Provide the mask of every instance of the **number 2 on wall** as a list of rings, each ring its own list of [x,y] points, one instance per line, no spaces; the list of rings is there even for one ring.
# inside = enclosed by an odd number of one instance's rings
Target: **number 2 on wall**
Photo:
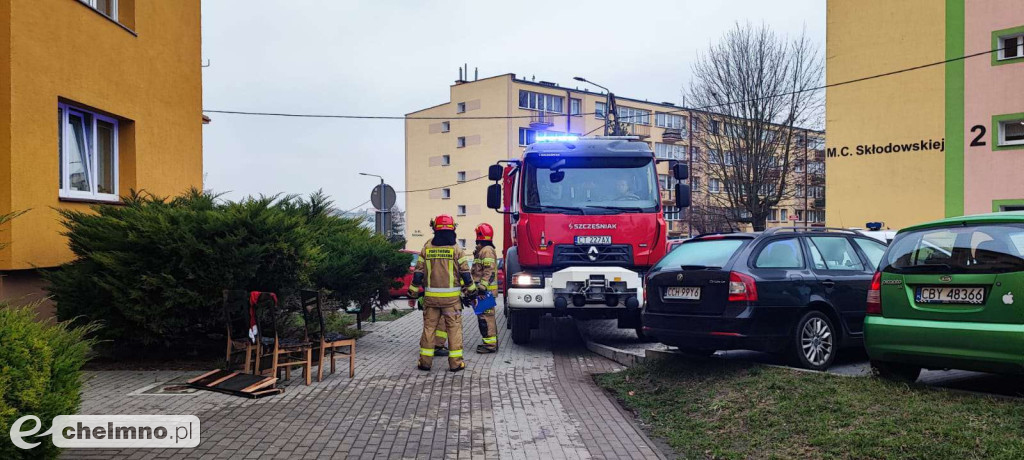
[[[986,133],[986,127],[982,125],[976,125],[971,128],[970,132],[978,132],[977,136],[971,141],[970,145],[971,147],[978,146],[986,146],[986,141],[982,140]]]

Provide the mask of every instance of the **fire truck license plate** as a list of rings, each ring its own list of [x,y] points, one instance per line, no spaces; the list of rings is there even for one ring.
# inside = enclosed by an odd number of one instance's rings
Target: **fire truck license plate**
[[[575,245],[611,245],[611,236],[575,236]]]

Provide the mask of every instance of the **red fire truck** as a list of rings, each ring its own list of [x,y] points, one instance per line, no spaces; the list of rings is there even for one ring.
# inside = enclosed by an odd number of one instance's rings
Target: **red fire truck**
[[[575,138],[570,136],[539,137],[537,142],[527,147],[521,159],[500,162],[489,167],[489,179],[495,181],[487,190],[487,206],[503,214],[504,228],[505,310],[514,343],[526,343],[542,315],[571,316],[581,319],[617,319],[620,328],[633,328],[642,336],[640,307],[644,297],[642,282],[645,272],[665,254],[667,246],[667,225],[662,213],[655,157],[647,144],[632,137]],[[678,207],[689,207],[690,189],[680,182],[675,188]],[[672,164],[673,176],[679,180],[687,179],[687,164]]]

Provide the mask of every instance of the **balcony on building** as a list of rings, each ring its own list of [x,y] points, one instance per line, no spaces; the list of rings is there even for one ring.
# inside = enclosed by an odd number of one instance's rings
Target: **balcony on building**
[[[816,208],[824,208],[825,206],[825,198],[814,198],[813,201],[813,206]]]
[[[662,137],[662,143],[674,143],[683,141],[684,137],[683,134],[683,130],[679,128],[665,128]]]
[[[625,131],[626,135],[631,136],[636,136],[642,138],[650,138],[650,126],[644,124],[624,123],[620,123]]]
[[[529,123],[531,128],[538,129],[546,129],[552,127],[554,124],[554,117],[552,113],[540,111],[532,111],[531,109]]]

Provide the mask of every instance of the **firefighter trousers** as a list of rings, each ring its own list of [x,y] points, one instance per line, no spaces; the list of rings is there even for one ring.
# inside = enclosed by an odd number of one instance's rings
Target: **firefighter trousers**
[[[435,348],[445,348],[448,341],[448,333],[444,321],[440,321],[435,332],[434,343]]]
[[[425,367],[431,367],[433,359],[436,334],[440,324],[444,324],[444,328],[447,332],[447,337],[449,344],[449,353],[448,360],[450,369],[459,369],[462,365],[463,359],[461,313],[461,305],[454,306],[434,307],[425,307],[423,311],[423,331],[420,342],[420,348],[419,365]]]
[[[498,346],[495,310],[493,308],[485,311],[477,316],[479,328],[482,340],[482,346],[491,350],[497,350]]]

